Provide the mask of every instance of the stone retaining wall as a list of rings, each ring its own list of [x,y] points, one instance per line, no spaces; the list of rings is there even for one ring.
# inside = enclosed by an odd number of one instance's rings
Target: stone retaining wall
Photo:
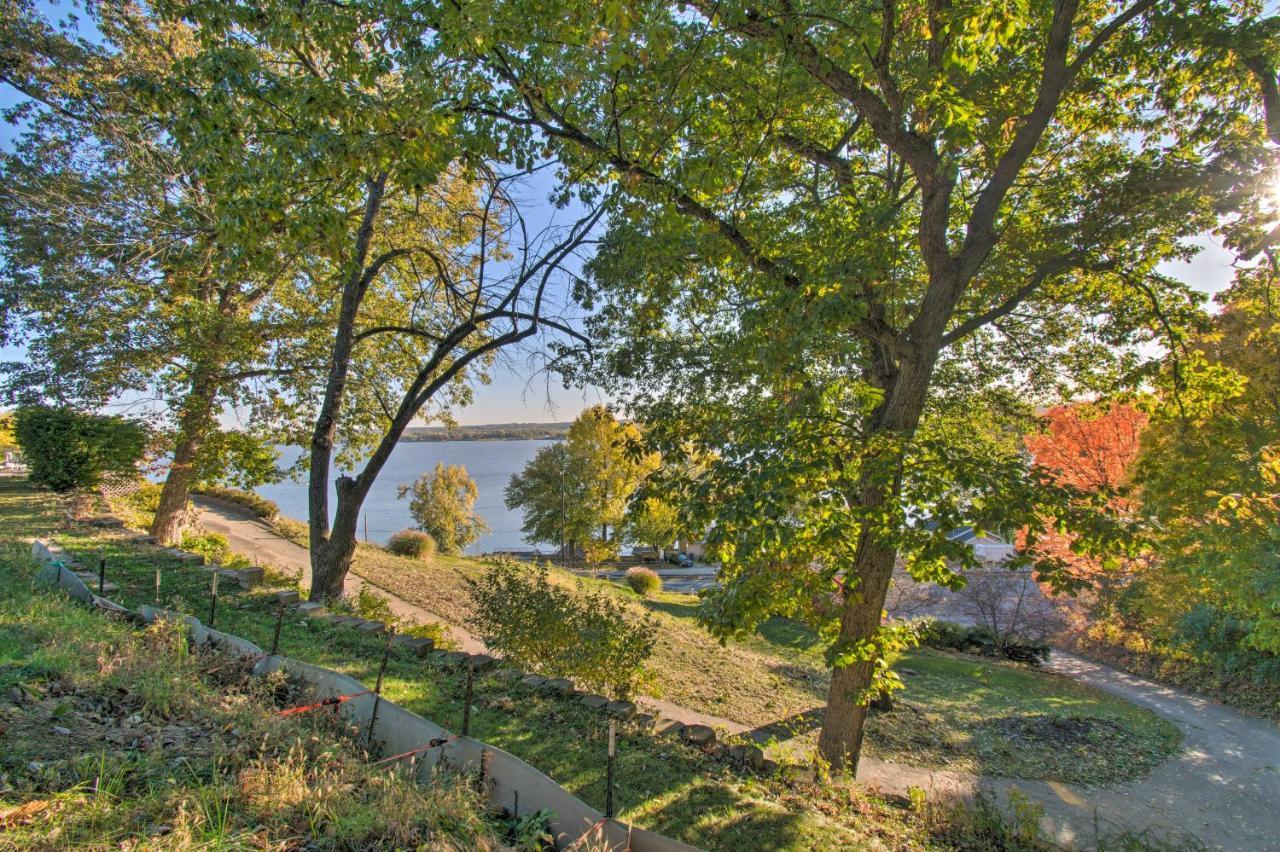
[[[546,808],[555,814],[550,826],[560,848],[567,848],[586,838],[592,843],[603,839],[610,850],[633,850],[637,852],[686,852],[695,848],[664,836],[608,819],[524,761],[504,751],[468,737],[450,735],[447,730],[383,698],[379,703],[374,736],[383,746],[384,754],[394,755],[420,748],[437,739],[449,739],[445,744],[417,752],[417,778],[426,778],[438,767],[465,773],[482,773],[491,803],[522,815]],[[42,564],[37,581],[59,586],[71,597],[89,605],[148,622],[163,617],[180,619],[190,627],[193,641],[245,658],[257,660],[253,673],[261,675],[280,670],[309,684],[321,698],[369,691],[359,681],[334,671],[280,656],[270,656],[254,644],[236,636],[207,627],[193,616],[172,613],[145,605],[136,613],[92,592],[72,570],[60,548],[37,541],[32,545],[32,557]],[[365,731],[374,707],[374,695],[363,695],[337,705],[347,721]]]

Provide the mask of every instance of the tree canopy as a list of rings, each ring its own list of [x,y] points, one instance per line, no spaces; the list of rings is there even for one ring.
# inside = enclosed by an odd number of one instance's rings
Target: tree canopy
[[[420,530],[427,532],[435,539],[440,553],[459,554],[489,528],[487,524],[474,513],[474,506],[478,493],[475,481],[469,476],[465,466],[437,464],[433,471],[425,473],[410,486],[401,487],[399,498],[410,497],[410,513]]]

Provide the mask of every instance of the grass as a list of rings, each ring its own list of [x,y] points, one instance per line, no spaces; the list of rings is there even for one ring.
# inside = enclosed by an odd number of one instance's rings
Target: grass
[[[1102,785],[1139,778],[1175,750],[1181,738],[1175,726],[1146,710],[1058,675],[991,659],[920,649],[901,655],[894,664],[907,685],[892,712],[874,714],[868,724],[867,755],[883,760],[991,775]],[[659,637],[653,660],[654,694],[686,707],[762,730],[784,744],[790,754],[804,755],[816,745],[816,728],[830,683],[819,638],[804,625],[778,617],[765,622],[754,634],[722,645],[697,624],[695,596],[663,591],[643,599],[620,583],[561,577],[565,581],[602,589],[636,609],[647,609],[659,620]],[[452,623],[465,623],[469,613],[463,579],[485,570],[477,560],[437,555],[429,564],[396,556],[376,546],[360,544],[355,561],[356,572],[399,597],[420,605]],[[282,527],[294,541],[305,543],[305,525],[287,520]]]
[[[1023,815],[1012,825],[986,810],[887,803],[841,777],[815,784],[797,767],[764,777],[739,775],[697,750],[626,725],[619,732],[615,795],[621,818],[710,850],[760,848],[791,850],[850,848],[975,849],[1050,849]],[[523,758],[593,806],[603,808],[606,732],[601,716],[576,703],[537,694],[492,673],[476,680],[472,735]],[[152,601],[155,568],[163,570],[163,604],[205,618],[208,610],[208,573],[151,548],[127,543],[122,535],[84,527],[61,529],[55,539],[71,553],[88,556],[102,548],[108,559],[110,578],[122,588],[112,597],[130,607]],[[281,625],[281,652],[373,683],[384,641],[358,631],[292,616]],[[393,651],[384,679],[384,694],[401,705],[456,730],[462,717],[462,674],[413,657],[398,648]],[[409,580],[436,612],[464,614],[463,597],[453,597],[450,575],[480,570],[474,561],[439,556],[428,573],[371,548],[361,548],[361,573],[381,565]],[[758,636],[721,650],[735,660],[750,656],[773,666],[817,665],[821,657],[810,635],[796,624],[778,621],[767,623]],[[270,644],[276,609],[269,590],[246,592],[224,586],[216,626],[266,646]],[[49,507],[50,496],[31,492],[23,482],[0,481],[0,532],[21,536],[31,523],[48,532],[59,525],[61,511]],[[670,630],[690,631],[688,597],[663,594],[646,604],[665,617]],[[60,653],[52,643],[44,643],[45,653]],[[633,595],[628,590],[610,586],[617,595]]]
[[[75,604],[60,593],[32,587],[34,569],[18,544],[11,539],[0,545],[0,849],[141,847],[175,849],[307,848],[311,849],[402,848],[428,843],[433,850],[504,849],[508,827],[465,779],[442,776],[426,787],[398,774],[369,766],[328,714],[287,720],[275,715],[277,697],[299,698],[282,679],[250,679],[246,666],[188,648],[185,632],[170,623],[138,629]]]

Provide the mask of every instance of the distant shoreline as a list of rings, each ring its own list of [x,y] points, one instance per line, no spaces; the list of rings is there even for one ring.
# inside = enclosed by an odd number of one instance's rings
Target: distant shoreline
[[[448,427],[439,426],[423,427],[410,427],[400,440],[405,443],[460,441],[560,440],[565,437],[571,424],[565,423],[524,423],[494,424]]]

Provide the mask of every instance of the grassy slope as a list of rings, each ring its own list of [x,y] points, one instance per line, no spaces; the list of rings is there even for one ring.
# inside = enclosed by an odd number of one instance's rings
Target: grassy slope
[[[1139,777],[1175,749],[1180,738],[1175,727],[1144,709],[1059,676],[985,658],[921,650],[905,653],[895,662],[907,685],[894,712],[874,715],[869,723],[867,753],[880,759],[989,774],[1088,783],[1106,783]],[[665,592],[643,601],[620,584],[579,578],[581,584],[603,589],[634,607],[646,607],[660,622],[660,634],[652,666],[657,695],[687,707],[765,729],[800,753],[816,744],[817,709],[824,704],[830,680],[816,635],[800,623],[773,618],[752,635],[723,645],[696,624],[697,597]],[[468,558],[438,556],[429,564],[394,556],[377,547],[361,544],[356,559],[357,572],[393,593],[455,623],[465,623],[468,613],[464,579],[483,571],[483,564]],[[1095,719],[1084,729],[1061,730],[1054,717]],[[281,527],[296,541],[305,542],[305,526],[287,521]]]
[[[0,849],[41,848],[292,848],[302,844],[315,849],[411,847],[428,841],[433,849],[499,849],[496,827],[469,783],[447,777],[423,789],[394,774],[369,767],[349,748],[326,714],[285,720],[275,715],[274,692],[285,685],[248,677],[247,669],[223,659],[189,652],[184,635],[169,625],[140,630],[80,606],[60,594],[32,587],[34,569],[10,534],[20,519],[5,513],[0,546]],[[48,529],[51,521],[31,502],[21,522]]]
[[[615,795],[620,818],[711,850],[769,849],[808,850],[880,848],[953,849],[954,817],[943,822],[901,810],[844,785],[818,786],[782,776],[766,778],[743,777],[692,748],[624,726],[619,732]],[[603,808],[606,731],[601,715],[576,703],[537,694],[492,674],[476,679],[472,735],[523,758],[593,806]],[[155,567],[163,569],[164,605],[204,618],[208,611],[209,573],[181,563],[152,548],[131,545],[103,531],[80,528],[54,536],[68,552],[88,557],[102,548],[108,559],[110,578],[122,587],[112,598],[130,607],[152,602]],[[294,616],[282,623],[281,653],[374,683],[384,643],[379,637]],[[384,678],[384,694],[401,705],[450,728],[460,726],[464,688],[462,674],[395,649]],[[216,626],[267,647],[270,643],[277,609],[270,591],[244,592],[222,586]],[[29,512],[32,502],[48,499],[0,479],[0,514]],[[441,571],[437,601],[451,598]]]

